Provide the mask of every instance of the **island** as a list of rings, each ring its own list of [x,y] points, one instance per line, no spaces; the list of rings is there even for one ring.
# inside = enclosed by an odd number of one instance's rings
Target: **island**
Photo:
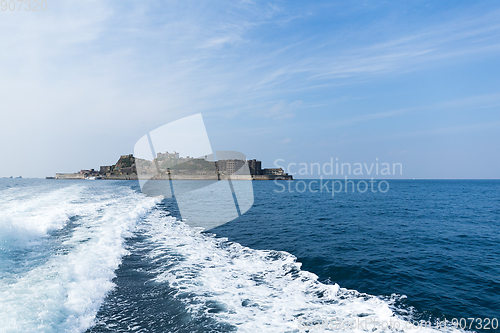
[[[95,169],[85,170],[81,170],[75,173],[56,173],[55,177],[46,177],[46,179],[79,179],[94,180],[98,179],[117,180],[159,179],[182,180],[223,180],[227,179],[236,180],[293,180],[292,175],[286,174],[282,168],[262,168],[262,162],[255,159],[251,160],[237,159],[224,159],[212,161],[210,155],[203,158],[185,157],[180,157],[178,152],[169,153],[168,151],[164,153],[157,153],[157,156],[151,161],[134,157],[133,154],[126,155],[122,155],[114,165],[106,166],[100,166],[99,172]]]

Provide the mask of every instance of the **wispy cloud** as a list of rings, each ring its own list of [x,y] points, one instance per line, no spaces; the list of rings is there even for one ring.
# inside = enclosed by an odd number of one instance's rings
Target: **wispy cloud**
[[[408,35],[395,31],[393,35],[384,41],[370,43],[364,42],[362,46],[356,46],[356,44],[328,42],[319,45],[314,41],[304,45],[297,45],[294,49],[299,56],[295,57],[288,52],[286,58],[277,56],[275,61],[278,65],[273,71],[264,74],[263,79],[255,86],[267,89],[280,86],[287,81],[301,80],[309,84],[315,80],[335,80],[342,79],[346,83],[350,83],[350,79],[354,79],[381,74],[395,73],[399,74],[418,70],[435,65],[436,61],[452,60],[469,55],[486,55],[500,50],[500,24],[496,23],[500,12],[496,10],[490,13],[479,15],[471,15],[463,14],[459,17],[447,22],[441,22],[428,26],[424,26],[414,29],[420,29]],[[305,54],[303,47],[310,48],[312,52]]]
[[[440,22],[430,20],[399,31],[396,25],[390,27],[391,33],[377,34],[388,29],[371,22],[345,27],[330,20],[319,28],[315,20],[322,15],[324,4],[293,5],[281,2],[263,3],[256,1],[225,1],[216,3],[105,1],[66,2],[53,0],[45,13],[3,12],[0,26],[0,92],[2,116],[0,140],[13,143],[11,154],[20,160],[19,153],[30,149],[34,137],[38,137],[41,145],[50,146],[59,141],[66,151],[75,146],[86,147],[90,130],[98,141],[109,142],[109,132],[113,132],[118,141],[100,149],[124,150],[146,131],[159,125],[201,111],[209,119],[221,119],[255,126],[248,131],[260,131],[258,122],[260,118],[277,120],[280,130],[305,126],[302,116],[316,109],[330,109],[331,100],[343,97],[336,89],[374,80],[381,76],[400,74],[434,66],[444,61],[465,59],[470,56],[480,57],[500,53],[500,26],[497,21],[499,10],[470,12],[461,11]],[[347,112],[340,114],[332,111],[320,126],[349,126],[379,119],[395,118],[411,112],[411,107],[402,107],[395,111],[384,111],[352,116]],[[481,105],[497,105],[494,97]],[[86,159],[96,153],[88,150]]]
[[[292,140],[291,138],[288,138],[281,140],[280,143],[281,144],[285,145],[290,143]]]
[[[268,112],[264,112],[264,117],[277,119],[279,120],[288,119],[295,117],[295,113],[294,112],[299,108],[302,103],[302,101],[296,101],[289,103],[288,103],[284,101],[281,101],[275,105],[268,110]]]

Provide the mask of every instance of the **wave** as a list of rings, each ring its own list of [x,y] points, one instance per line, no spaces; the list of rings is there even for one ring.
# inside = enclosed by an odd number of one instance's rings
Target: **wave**
[[[2,270],[4,275],[0,281],[0,299],[2,299],[2,308],[0,312],[1,332],[35,331],[40,332],[66,331],[71,332],[81,332],[91,327],[96,314],[106,295],[113,287],[114,273],[121,261],[121,257],[127,253],[124,246],[125,238],[131,235],[140,220],[157,202],[125,187],[107,188],[103,186],[97,189],[82,185],[76,185],[54,190],[45,190],[23,197],[19,196],[16,200],[2,200],[0,207],[5,209],[0,226],[3,241],[0,255],[3,259]],[[40,256],[38,252],[45,252],[46,256]],[[40,260],[26,260],[32,257]]]
[[[425,324],[419,326],[413,323],[409,316],[404,317],[394,311],[394,299],[385,299],[342,288],[336,284],[325,284],[320,282],[315,274],[301,270],[301,264],[296,261],[296,257],[286,252],[256,250],[248,248],[211,234],[202,233],[202,229],[193,229],[177,219],[157,213],[150,215],[143,226],[145,234],[150,234],[152,247],[150,258],[161,269],[155,268],[156,282],[165,283],[176,290],[175,297],[184,303],[191,316],[207,316],[229,325],[240,332],[266,332],[333,331],[360,332],[371,331],[375,328],[381,331],[437,332],[437,330]],[[441,328],[441,331],[454,331],[451,326]]]
[[[51,332],[55,331],[82,332],[94,326],[98,311],[113,288],[117,269],[129,252],[124,242],[136,234],[147,240],[150,266],[142,267],[155,283],[167,285],[173,289],[173,297],[184,306],[190,318],[208,318],[230,331],[251,332],[320,332],[324,331],[349,332],[383,331],[436,332],[436,327],[414,327],[410,314],[404,317],[402,309],[395,309],[395,299],[378,297],[343,288],[336,284],[321,283],[315,274],[301,270],[301,264],[288,252],[255,250],[188,226],[161,209],[157,199],[147,198],[126,186],[114,186],[104,182],[96,185],[79,184],[56,188],[44,186],[30,188],[30,192],[14,189],[0,190],[0,266],[1,332],[15,332],[24,331]],[[439,331],[448,332],[457,331],[448,326]],[[131,318],[136,324],[142,318]]]
[[[51,191],[33,188],[28,192],[25,190],[17,188],[11,188],[0,192],[0,210],[2,213],[0,216],[0,246],[5,247],[16,244],[20,246],[27,246],[33,241],[40,237],[46,236],[48,232],[63,228],[67,222],[69,217],[78,214],[79,206],[73,204],[73,202],[81,197],[82,188],[75,186],[71,186]]]

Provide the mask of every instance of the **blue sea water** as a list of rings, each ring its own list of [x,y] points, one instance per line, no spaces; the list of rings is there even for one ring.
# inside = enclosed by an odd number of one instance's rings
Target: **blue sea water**
[[[492,318],[500,319],[500,181],[490,180],[391,180],[388,193],[322,193],[317,182],[310,183],[311,191],[297,192],[298,181],[279,184],[291,185],[291,192],[271,181],[253,182],[255,198],[253,207],[238,219],[206,232],[184,224],[174,200],[149,198],[142,195],[138,183],[131,181],[75,181],[0,179],[0,332],[337,332],[456,331],[450,323],[453,318],[480,318],[483,325],[490,318],[489,329],[476,329],[479,321],[475,321],[470,330],[499,333]],[[401,328],[358,324],[366,319],[382,323],[397,320]],[[432,328],[418,329],[410,325],[420,320],[431,321]],[[354,323],[358,326],[338,327],[335,323]],[[445,319],[449,321],[446,327],[437,327]]]

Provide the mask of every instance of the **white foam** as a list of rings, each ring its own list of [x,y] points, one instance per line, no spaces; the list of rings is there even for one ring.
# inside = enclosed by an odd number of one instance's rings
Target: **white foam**
[[[0,320],[2,332],[51,332],[56,331],[81,332],[91,327],[96,314],[107,293],[114,287],[112,280],[123,255],[127,253],[124,244],[125,238],[131,234],[140,218],[149,211],[156,201],[145,197],[125,187],[88,189],[84,184],[50,192],[37,198],[16,201],[20,208],[11,202],[9,212],[12,225],[20,231],[29,233],[33,236],[43,237],[48,231],[63,228],[69,216],[79,215],[78,223],[59,247],[65,251],[53,254],[44,262],[10,279],[0,279]],[[23,226],[21,216],[27,222]]]
[[[67,222],[69,217],[78,214],[79,206],[73,205],[73,201],[78,199],[81,195],[82,188],[77,186],[70,186],[64,188],[51,191],[47,191],[36,187],[29,190],[23,189],[10,189],[0,192],[0,210],[2,213],[0,216],[0,246],[16,242],[20,245],[25,245],[36,238],[46,236],[48,232],[63,228]]]
[[[284,252],[255,250],[201,233],[169,217],[150,216],[149,232],[155,244],[152,258],[163,265],[162,272],[157,276],[156,281],[167,283],[178,291],[176,296],[183,301],[193,315],[204,315],[236,326],[239,332],[315,332],[332,331],[361,332],[366,331],[366,323],[370,320],[381,324],[399,321],[403,331],[417,332],[431,332],[436,330],[430,329],[415,329],[409,325],[407,330],[403,325],[409,323],[394,313],[389,302],[380,298],[341,288],[337,284],[327,285],[320,283],[316,275],[300,270],[300,265],[291,254]],[[347,329],[336,326],[334,322],[355,323]],[[206,310],[212,306],[212,311]],[[396,330],[386,329],[387,332]]]
[[[55,331],[82,332],[92,326],[97,312],[107,293],[114,287],[112,280],[123,256],[127,253],[124,243],[157,201],[143,196],[125,187],[108,187],[99,185],[95,188],[82,184],[58,189],[38,187],[29,192],[13,189],[0,191],[0,208],[2,212],[0,223],[0,244],[6,251],[50,237],[50,231],[63,229],[71,216],[79,216],[77,221],[59,247],[65,251],[49,254],[47,259],[22,272],[0,280],[0,332],[51,332]],[[337,285],[327,285],[320,283],[314,274],[301,270],[294,256],[284,252],[254,250],[202,233],[171,217],[167,217],[155,212],[146,218],[146,224],[139,224],[143,232],[150,235],[153,241],[151,258],[160,265],[156,280],[161,283],[167,283],[178,291],[176,297],[183,301],[193,316],[205,316],[236,326],[240,332],[305,332],[339,331],[362,332],[363,328],[326,330],[324,324],[331,324],[333,319],[341,319],[348,323],[361,319],[371,319],[378,322],[405,321],[394,313],[388,301],[341,288]],[[429,332],[434,330],[402,329],[408,332]]]

